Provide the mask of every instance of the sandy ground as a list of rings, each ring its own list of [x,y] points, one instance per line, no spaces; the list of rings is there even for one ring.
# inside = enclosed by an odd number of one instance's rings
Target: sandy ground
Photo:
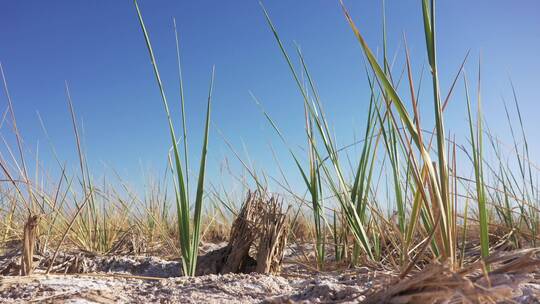
[[[256,274],[243,274],[209,275],[191,278],[143,279],[121,275],[35,275],[28,277],[0,277],[0,303],[19,303],[26,302],[49,303],[147,303],[151,302],[164,303],[317,303],[356,303],[364,299],[363,295],[369,288],[372,281],[362,268],[342,275],[332,274],[317,275],[304,278],[289,278]]]
[[[366,294],[376,278],[360,269],[346,274],[330,274],[318,275],[308,278],[289,278],[256,274],[243,274],[209,275],[191,278],[143,279],[118,275],[35,275],[28,277],[0,277],[0,303],[75,303],[79,304],[96,303],[357,303],[366,299]],[[540,284],[527,284],[517,297],[502,303],[540,303],[538,296]]]
[[[191,278],[178,276],[181,264],[177,261],[168,261],[157,257],[139,256],[96,256],[65,254],[60,254],[56,262],[64,263],[64,271],[73,274],[55,274],[45,275],[45,266],[37,262],[38,268],[34,275],[25,277],[10,275],[10,266],[15,270],[18,256],[0,257],[0,277],[0,303],[203,303],[357,303],[370,298],[374,289],[380,289],[391,280],[391,273],[361,267],[320,273],[298,262],[299,253],[297,249],[289,247],[286,253],[286,259],[281,276],[250,274],[206,275]],[[540,273],[520,273],[508,278],[505,273],[502,282],[508,286],[508,281],[517,282],[511,289],[511,297],[505,303],[540,303],[540,277]],[[496,280],[489,284],[497,285]]]
[[[55,263],[75,264],[73,259],[77,259],[77,268],[63,267],[63,271],[80,272],[73,274],[44,274],[46,266],[37,262],[38,268],[33,276],[23,277],[10,275],[0,276],[0,303],[184,303],[356,303],[362,299],[373,283],[385,276],[362,267],[339,271],[320,273],[291,260],[301,255],[293,245],[286,250],[286,259],[281,276],[250,274],[206,275],[191,278],[178,276],[182,265],[177,261],[168,261],[157,257],[139,256],[93,256],[60,254]],[[10,267],[16,267],[19,258],[15,256],[10,258],[0,258],[0,268],[7,274]],[[216,249],[221,245],[214,245],[204,251]]]

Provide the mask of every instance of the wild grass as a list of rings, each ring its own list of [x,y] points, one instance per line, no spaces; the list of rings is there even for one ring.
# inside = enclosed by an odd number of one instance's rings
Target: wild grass
[[[184,274],[191,276],[195,275],[200,238],[200,230],[202,210],[208,139],[210,120],[210,114],[214,76],[214,70],[212,70],[212,76],[208,96],[206,119],[199,171],[195,198],[194,203],[194,213],[192,218],[190,210],[189,175],[186,171],[189,166],[187,154],[187,143],[185,119],[183,87],[181,74],[180,63],[178,64],[179,68],[182,114],[182,119],[184,135],[184,142],[185,162],[183,166],[178,146],[177,138],[163,86],[149,36],[140,11],[137,2],[134,1],[138,16],[150,57],[156,79],[161,95],[168,121],[172,147],[173,147],[174,169],[175,169],[177,186],[175,190],[177,210],[177,218],[179,230],[183,267]],[[177,49],[177,54],[179,54],[178,41],[178,35],[176,35]],[[193,226],[189,223],[193,221]]]
[[[226,142],[243,166],[244,176],[230,176],[244,193],[253,185],[260,190],[272,191],[270,181],[275,181],[285,200],[296,209],[289,218],[291,229],[290,242],[307,242],[312,252],[303,254],[305,261],[322,272],[335,266],[376,265],[399,272],[402,279],[413,269],[421,268],[431,261],[445,262],[454,270],[481,259],[486,260],[494,250],[536,247],[540,215],[537,180],[538,170],[531,157],[515,87],[511,83],[513,100],[520,128],[514,126],[510,110],[504,102],[511,137],[509,146],[490,131],[482,110],[481,68],[478,64],[476,102],[471,97],[470,83],[464,68],[468,54],[454,76],[451,86],[444,92],[439,82],[441,71],[437,62],[436,12],[435,1],[422,0],[422,9],[419,15],[423,23],[426,56],[431,80],[429,94],[423,101],[433,107],[434,126],[424,126],[426,118],[419,105],[424,75],[415,80],[408,47],[404,38],[404,65],[399,69],[387,55],[386,22],[383,14],[382,58],[378,58],[344,3],[340,2],[345,17],[365,59],[365,69],[359,72],[365,75],[369,92],[366,116],[360,140],[345,146],[339,146],[314,78],[299,47],[294,50],[296,61],[288,50],[266,8],[261,5],[264,17],[284,63],[301,98],[298,103],[304,110],[302,133],[305,137],[302,152],[298,151],[260,100],[252,94],[262,113],[261,118],[271,126],[295,165],[289,173],[278,164],[282,180],[257,171]],[[95,181],[89,166],[74,105],[76,101],[66,84],[66,94],[74,136],[74,151],[78,157],[77,172],[72,174],[54,153],[60,176],[54,179],[49,176],[37,153],[29,156],[16,121],[14,105],[9,94],[6,74],[0,66],[8,106],[0,124],[4,131],[9,126],[14,145],[2,136],[3,148],[0,154],[0,167],[3,177],[0,186],[0,241],[5,249],[24,238],[23,226],[30,215],[40,215],[37,249],[54,251],[54,258],[61,250],[74,249],[103,254],[116,252],[128,233],[138,234],[142,240],[139,253],[155,253],[182,258],[183,275],[195,276],[200,243],[224,241],[243,195],[235,193],[224,186],[207,183],[206,176],[214,80],[213,69],[209,86],[201,150],[196,182],[191,181],[183,78],[180,60],[180,44],[174,20],[182,133],[177,133],[148,32],[136,1],[136,11],[165,113],[170,141],[169,166],[162,181],[147,185],[150,190],[142,196],[121,180],[115,183]],[[445,122],[445,110],[451,99],[467,108],[468,138],[460,144]],[[303,189],[291,188],[288,178],[293,175],[301,179]],[[463,79],[464,97],[452,95]],[[36,162],[34,178],[28,170],[30,156]]]

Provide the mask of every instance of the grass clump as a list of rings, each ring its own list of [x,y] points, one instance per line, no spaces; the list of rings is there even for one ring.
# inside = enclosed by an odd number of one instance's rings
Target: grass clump
[[[209,128],[210,126],[210,114],[214,77],[214,70],[212,70],[212,76],[208,95],[206,116],[204,134],[195,199],[193,203],[194,211],[192,216],[190,210],[190,195],[188,185],[188,167],[186,131],[182,79],[180,82],[182,113],[182,118],[184,134],[184,145],[185,161],[183,165],[182,162],[176,134],[163,86],[148,33],[143,20],[137,1],[134,1],[140,24],[145,40],[153,68],[155,77],[159,88],[164,108],[166,113],[173,150],[174,168],[176,175],[176,182],[175,193],[177,212],[177,220],[182,258],[183,274],[190,276],[194,276],[196,271],[197,259],[199,247],[201,231],[201,221],[204,187]]]

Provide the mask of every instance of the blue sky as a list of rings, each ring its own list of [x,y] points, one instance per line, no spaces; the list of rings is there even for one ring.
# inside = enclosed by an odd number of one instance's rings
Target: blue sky
[[[108,166],[116,169],[126,180],[140,183],[142,169],[162,171],[169,142],[164,113],[132,1],[65,1],[0,1],[0,59],[5,70],[19,125],[28,149],[34,152],[39,142],[40,159],[54,167],[49,150],[36,113],[40,113],[61,159],[75,169],[77,164],[76,151],[65,94],[64,82],[68,81],[78,117],[84,126],[84,140],[91,166],[97,176]],[[208,173],[216,180],[225,157],[239,168],[219,132],[243,155],[244,143],[253,163],[274,175],[278,173],[268,144],[273,145],[286,169],[291,164],[282,146],[249,96],[250,90],[259,98],[293,144],[304,145],[302,101],[266,23],[257,1],[155,1],[141,0],[139,4],[152,40],[168,97],[178,118],[178,82],[172,17],[176,18],[180,33],[191,147],[196,154],[200,146],[206,96],[212,66],[216,65],[216,76]],[[516,85],[533,155],[538,155],[540,144],[535,133],[539,128],[538,112],[540,56],[540,2],[533,0],[514,1],[492,0],[440,0],[437,13],[441,86],[445,93],[467,50],[471,50],[467,71],[470,78],[475,78],[479,56],[482,56],[482,83],[485,114],[492,130],[504,137],[508,132],[501,97],[511,100],[510,75]],[[265,5],[291,53],[296,42],[301,46],[316,81],[328,115],[341,144],[351,143],[354,135],[362,130],[369,96],[361,50],[344,18],[337,1],[323,0],[298,0],[294,1],[265,1]],[[426,58],[419,1],[386,0],[389,54],[397,51],[396,74],[401,70],[403,62],[402,36],[406,34],[417,79]],[[345,1],[354,19],[373,50],[381,47],[381,2],[377,0]],[[458,89],[446,115],[447,128],[459,136],[465,134],[466,111],[462,90]],[[432,109],[428,94],[423,94],[426,101],[422,106],[426,124],[431,122]],[[7,104],[3,92],[0,98],[2,110]],[[6,136],[9,131],[5,126],[1,132]],[[291,179],[298,173],[291,169]]]

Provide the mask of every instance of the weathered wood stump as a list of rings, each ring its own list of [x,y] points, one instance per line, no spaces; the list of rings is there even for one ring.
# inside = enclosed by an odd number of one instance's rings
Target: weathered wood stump
[[[283,212],[283,204],[275,197],[257,192],[248,192],[247,197],[237,217],[234,221],[231,230],[228,245],[222,248],[208,253],[200,257],[197,267],[197,275],[235,273],[247,273],[256,272],[268,274],[279,272],[287,239],[288,230],[287,211]],[[254,253],[255,260],[250,254]]]
[[[31,275],[34,269],[33,262],[34,253],[36,241],[37,234],[38,234],[37,230],[39,221],[39,215],[30,215],[24,227],[23,238],[23,244],[21,256],[21,275]]]
[[[272,197],[269,204],[266,207],[266,211],[263,215],[259,237],[260,237],[257,255],[256,273],[275,274],[280,271],[289,228],[286,213],[282,213],[282,203],[278,202],[276,198]]]

